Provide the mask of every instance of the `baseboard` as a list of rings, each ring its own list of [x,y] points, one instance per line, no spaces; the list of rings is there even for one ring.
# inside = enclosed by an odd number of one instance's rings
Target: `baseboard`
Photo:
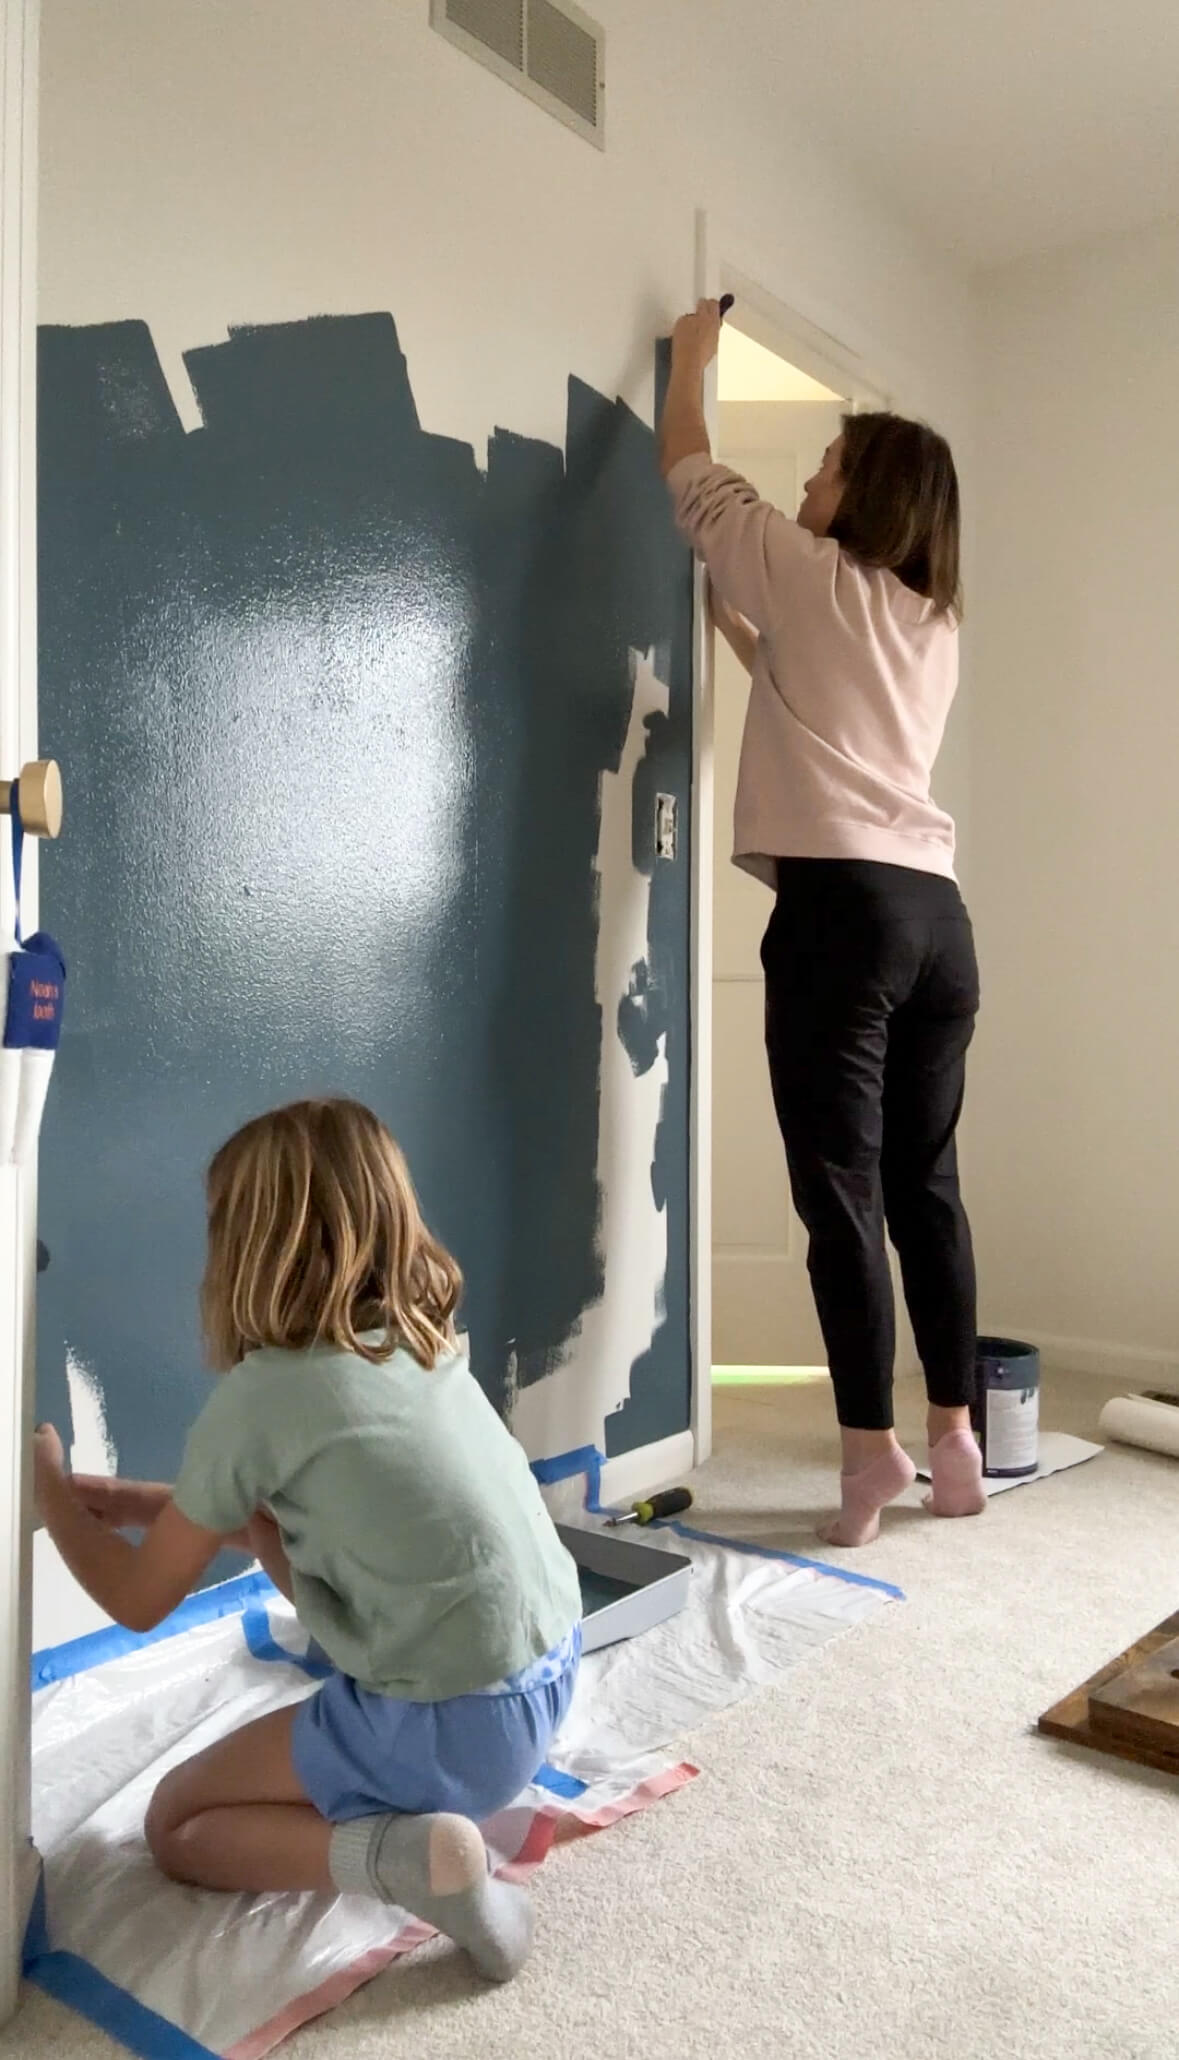
[[[1074,1339],[1030,1330],[1016,1329],[1002,1334],[1016,1336],[1037,1348],[1045,1367],[1053,1371],[1077,1373],[1120,1381],[1135,1389],[1148,1385],[1173,1386],[1179,1384],[1179,1354],[1107,1340]]]
[[[680,1484],[695,1466],[695,1442],[691,1430],[686,1430],[669,1438],[608,1460],[602,1470],[601,1499],[606,1505],[625,1504],[664,1487]]]

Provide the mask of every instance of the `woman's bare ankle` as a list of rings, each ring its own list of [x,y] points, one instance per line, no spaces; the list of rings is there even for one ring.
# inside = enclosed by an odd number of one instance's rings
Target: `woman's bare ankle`
[[[942,1437],[957,1431],[971,1431],[970,1409],[966,1406],[949,1408],[929,1403],[927,1417],[928,1440],[931,1449]]]
[[[848,1467],[846,1452],[844,1469],[841,1476],[841,1505],[839,1515],[819,1526],[819,1535],[825,1543],[842,1547],[855,1547],[870,1543],[878,1533],[881,1510],[911,1485],[916,1476],[914,1464],[889,1432],[863,1434],[876,1440],[874,1456],[852,1468]],[[853,1446],[854,1457],[859,1458],[861,1448]]]
[[[841,1450],[841,1471],[845,1474],[858,1474],[885,1454],[898,1449],[894,1430],[860,1430],[840,1426]]]

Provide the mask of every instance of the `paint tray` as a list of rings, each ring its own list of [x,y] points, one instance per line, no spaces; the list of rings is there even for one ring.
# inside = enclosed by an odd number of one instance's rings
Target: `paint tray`
[[[578,1566],[583,1605],[583,1649],[587,1654],[630,1638],[661,1623],[679,1612],[687,1602],[692,1563],[685,1557],[648,1544],[614,1536],[612,1532],[557,1525],[561,1539]]]

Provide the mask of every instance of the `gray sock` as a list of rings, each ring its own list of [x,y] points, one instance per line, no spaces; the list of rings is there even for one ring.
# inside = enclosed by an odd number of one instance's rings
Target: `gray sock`
[[[439,1930],[467,1951],[485,1978],[504,1983],[522,1966],[532,1944],[533,1920],[531,1900],[524,1888],[497,1881],[489,1873],[486,1847],[477,1825],[458,1815],[439,1815],[416,1817],[389,1815],[361,1819],[335,1826],[330,1844],[330,1872],[340,1892],[364,1894],[398,1905]]]

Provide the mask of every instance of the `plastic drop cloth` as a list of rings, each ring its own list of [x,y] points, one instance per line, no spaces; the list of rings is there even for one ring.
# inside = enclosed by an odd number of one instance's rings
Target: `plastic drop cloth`
[[[408,1914],[360,1898],[283,1894],[232,1897],[169,1884],[156,1871],[142,1840],[143,1815],[155,1784],[175,1764],[253,1717],[315,1691],[300,1653],[305,1644],[290,1606],[255,1575],[220,1593],[245,1607],[206,1623],[178,1611],[173,1634],[147,1642],[109,1633],[41,1657],[40,1675],[82,1668],[35,1690],[33,1706],[34,1835],[46,1869],[43,1908],[29,1936],[28,1975],[151,2060],[255,2060],[430,1935]],[[677,1616],[648,1633],[585,1659],[576,1697],[550,1763],[515,1805],[483,1827],[494,1865],[511,1878],[523,1878],[557,1844],[600,1830],[676,1790],[698,1771],[674,1753],[675,1739],[884,1605],[898,1592],[870,1581],[669,1528],[646,1537],[693,1559],[690,1600]],[[104,1659],[116,1642],[131,1648]]]

